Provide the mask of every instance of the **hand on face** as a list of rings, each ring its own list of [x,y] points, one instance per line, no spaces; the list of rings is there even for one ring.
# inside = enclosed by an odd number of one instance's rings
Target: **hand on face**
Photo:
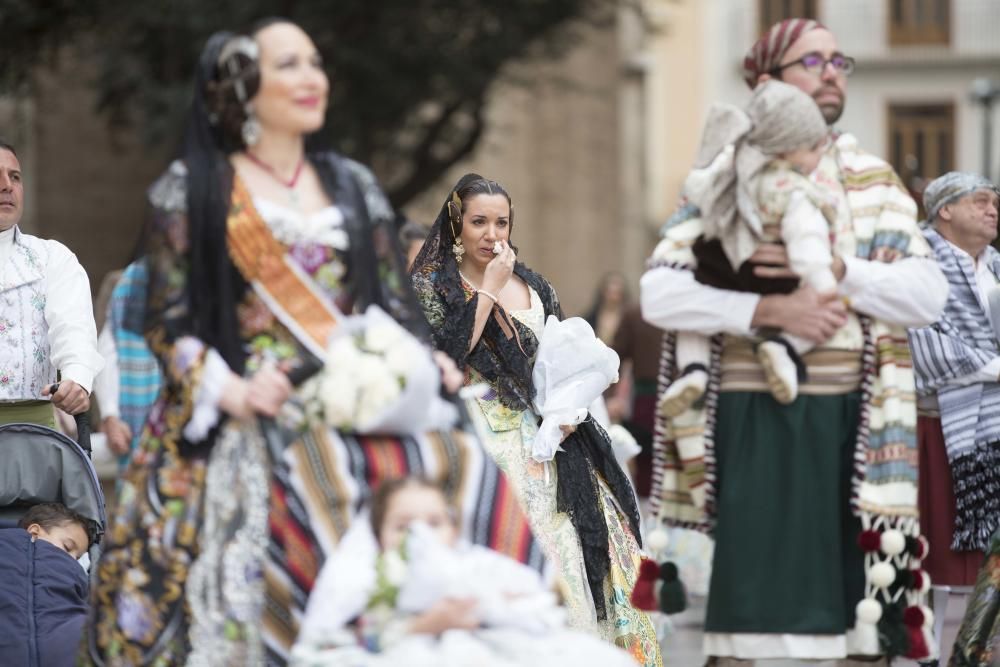
[[[510,272],[500,268],[507,265],[512,269],[515,256],[509,245],[510,231],[510,204],[503,194],[484,194],[470,196],[463,204],[464,209],[460,236],[465,252],[462,262],[463,273],[474,276],[481,271],[484,276],[480,287],[495,294],[503,288],[510,276]],[[498,254],[494,254],[494,245],[499,241],[503,250]],[[487,282],[487,270],[490,274]],[[488,268],[495,264],[494,268]]]
[[[516,261],[516,255],[511,247],[504,241],[500,241],[502,249],[486,267],[483,280],[482,288],[495,296],[499,296],[499,292],[504,288],[511,278]]]

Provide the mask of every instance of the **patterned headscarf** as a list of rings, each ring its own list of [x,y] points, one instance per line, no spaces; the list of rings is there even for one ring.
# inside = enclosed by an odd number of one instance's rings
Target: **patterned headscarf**
[[[928,221],[932,223],[936,220],[938,214],[945,205],[952,203],[964,196],[981,189],[990,190],[1000,195],[1000,189],[986,178],[976,173],[952,171],[937,178],[927,185],[923,195],[923,201]]]
[[[762,74],[768,73],[778,66],[785,53],[799,38],[804,33],[814,29],[826,27],[817,21],[810,19],[795,18],[784,20],[773,25],[750,49],[744,59],[744,79],[751,89],[757,86],[758,77]]]

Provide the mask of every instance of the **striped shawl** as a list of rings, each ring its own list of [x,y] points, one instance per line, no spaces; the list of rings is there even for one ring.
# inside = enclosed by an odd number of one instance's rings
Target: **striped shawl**
[[[957,550],[985,550],[1000,521],[1000,384],[994,382],[957,385],[954,381],[981,369],[1000,354],[997,336],[980,301],[976,279],[970,262],[962,262],[953,247],[934,229],[926,229],[924,233],[949,284],[949,298],[942,317],[930,327],[909,330],[909,337],[913,352],[916,389],[922,395],[937,394],[956,503],[956,518],[951,548]],[[994,275],[1000,277],[1000,252],[987,245],[985,259]]]
[[[157,360],[149,349],[143,336],[135,332],[144,320],[148,277],[145,261],[139,260],[129,265],[122,274],[111,295],[109,314],[118,358],[119,378],[119,407],[121,419],[128,424],[133,434],[131,445],[132,452],[137,448],[149,413],[158,395],[161,384],[161,376]]]

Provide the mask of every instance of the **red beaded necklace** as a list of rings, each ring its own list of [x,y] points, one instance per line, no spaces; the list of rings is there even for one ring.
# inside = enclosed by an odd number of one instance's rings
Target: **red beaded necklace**
[[[252,162],[270,174],[276,180],[290,190],[294,188],[302,172],[305,161],[304,156],[300,159],[291,178],[287,180],[281,177],[273,167],[260,159],[248,150],[244,153]]]

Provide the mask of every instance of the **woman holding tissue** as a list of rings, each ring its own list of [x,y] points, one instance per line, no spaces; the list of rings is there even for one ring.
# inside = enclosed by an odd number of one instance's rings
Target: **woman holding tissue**
[[[630,652],[642,666],[662,664],[653,626],[645,613],[632,607],[628,600],[639,571],[639,515],[629,481],[615,461],[607,434],[586,412],[586,408],[613,379],[613,373],[572,409],[547,416],[542,429],[560,428],[552,445],[540,445],[537,380],[543,379],[549,398],[554,394],[552,380],[560,369],[536,369],[543,330],[555,337],[568,334],[560,325],[562,314],[557,295],[545,279],[516,260],[516,248],[510,244],[515,212],[509,195],[500,184],[471,173],[461,178],[449,195],[412,270],[414,286],[439,348],[448,353],[465,373],[466,385],[487,385],[472,416],[489,452],[512,484],[546,555],[557,569],[571,627],[596,633]],[[581,339],[575,348],[581,373],[596,365],[590,357],[607,352],[588,328],[589,340]],[[577,321],[563,323],[578,335]]]

